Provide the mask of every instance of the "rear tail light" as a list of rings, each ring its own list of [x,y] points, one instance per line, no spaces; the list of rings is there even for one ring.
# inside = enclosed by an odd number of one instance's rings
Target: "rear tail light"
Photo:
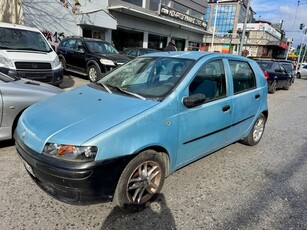
[[[269,75],[267,71],[264,71],[264,75],[267,80],[269,77]]]

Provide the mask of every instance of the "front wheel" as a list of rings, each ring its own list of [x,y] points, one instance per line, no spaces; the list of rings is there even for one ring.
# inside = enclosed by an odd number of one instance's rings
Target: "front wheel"
[[[285,90],[289,90],[291,83],[291,79],[287,80],[284,87],[282,88]]]
[[[297,73],[297,78],[300,79],[301,78],[301,74],[299,73]]]
[[[98,67],[94,65],[90,65],[88,68],[88,77],[91,82],[94,82],[100,79],[100,71]]]
[[[120,178],[114,195],[113,202],[121,208],[130,211],[137,211],[141,210],[145,208],[146,202],[153,200],[160,191],[162,187],[164,182],[166,169],[164,160],[163,155],[165,153],[159,153],[153,150],[146,150],[138,155],[130,161],[122,173]]]
[[[265,116],[261,113],[254,124],[252,129],[247,137],[243,139],[243,142],[244,144],[252,146],[257,144],[259,142],[263,135],[265,127],[266,121],[266,120]]]

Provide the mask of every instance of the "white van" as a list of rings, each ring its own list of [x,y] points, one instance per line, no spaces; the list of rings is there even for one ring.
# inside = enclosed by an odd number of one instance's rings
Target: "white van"
[[[57,55],[48,42],[45,37],[38,29],[24,26],[0,22],[0,71],[11,76],[13,75],[19,77],[31,79],[48,83],[55,85],[60,85],[63,81],[63,70],[61,64]]]

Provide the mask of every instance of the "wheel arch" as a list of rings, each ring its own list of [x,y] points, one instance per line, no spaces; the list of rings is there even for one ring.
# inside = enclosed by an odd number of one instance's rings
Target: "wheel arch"
[[[14,136],[14,132],[17,126],[18,121],[20,117],[26,108],[25,108],[22,110],[16,115],[12,124],[11,131],[11,135],[13,139]]]

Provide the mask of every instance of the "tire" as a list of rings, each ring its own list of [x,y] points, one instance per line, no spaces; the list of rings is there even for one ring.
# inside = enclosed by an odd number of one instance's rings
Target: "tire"
[[[297,78],[300,79],[301,78],[301,74],[299,73],[297,73]]]
[[[250,146],[254,146],[254,145],[258,144],[262,137],[264,132],[266,121],[266,120],[265,116],[261,113],[255,122],[252,129],[247,137],[243,139],[243,143]]]
[[[291,83],[291,79],[287,80],[287,81],[284,87],[282,88],[285,90],[289,90]]]
[[[147,150],[142,152],[130,161],[122,173],[119,180],[114,194],[113,203],[121,208],[126,211],[135,212],[141,210],[145,208],[147,203],[155,198],[161,190],[165,179],[166,168],[163,156],[164,153],[159,153],[153,150]]]
[[[63,69],[63,72],[66,72],[66,61],[62,58],[59,59]]]
[[[101,75],[100,70],[96,65],[90,65],[87,70],[88,77],[91,82],[95,82],[95,81],[99,80]]]
[[[274,80],[269,88],[268,92],[272,94],[274,94],[276,92],[277,86],[277,82],[278,81]]]

